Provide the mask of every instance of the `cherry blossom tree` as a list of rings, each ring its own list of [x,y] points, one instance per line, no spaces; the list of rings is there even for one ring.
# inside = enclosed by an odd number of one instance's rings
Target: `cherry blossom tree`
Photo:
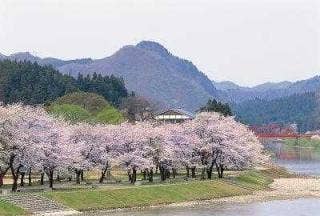
[[[128,177],[131,183],[136,183],[136,174],[139,169],[144,170],[153,167],[153,161],[151,155],[148,153],[150,152],[149,145],[145,144],[149,142],[149,137],[148,135],[150,132],[145,124],[139,123],[133,125],[129,123],[124,123],[119,126],[117,131],[116,129],[115,137],[117,145],[118,161],[117,161],[120,166],[127,170]]]
[[[264,163],[267,159],[263,153],[263,147],[254,134],[244,125],[236,121],[231,117],[224,117],[216,113],[205,113],[205,112],[197,115],[196,119],[191,122],[194,132],[197,134],[201,141],[200,153],[204,168],[208,168],[208,174],[212,172],[212,168],[215,164],[219,178],[223,178],[223,173],[226,168],[233,168],[242,169],[250,167],[260,163]]]
[[[13,179],[12,191],[17,191],[17,182],[19,175],[24,173],[32,168],[38,169],[42,166],[49,176],[50,182],[50,187],[52,187],[53,177],[53,169],[59,165],[53,165],[53,161],[49,166],[49,161],[55,157],[55,163],[60,165],[67,161],[66,158],[71,155],[69,151],[63,151],[68,148],[67,145],[62,138],[67,130],[67,125],[56,119],[48,115],[44,109],[40,107],[23,106],[19,104],[0,106],[1,120],[0,118],[1,132],[1,155],[6,155],[1,158],[2,165],[10,168]]]
[[[89,170],[93,168],[99,168],[101,171],[101,175],[99,181],[102,184],[105,177],[107,171],[111,166],[112,159],[116,149],[115,146],[115,131],[117,127],[113,125],[92,125],[85,123],[81,123],[76,125],[72,126],[72,130],[71,141],[79,148],[81,153],[79,158],[74,162],[73,167],[76,173],[77,178],[77,183],[80,183],[80,174],[85,170]]]
[[[35,124],[30,132],[32,135],[37,151],[37,156],[39,159],[38,165],[42,170],[48,177],[49,181],[49,187],[53,189],[53,183],[54,173],[67,170],[74,162],[76,158],[78,158],[80,153],[79,148],[71,143],[69,138],[71,133],[70,128],[68,123],[60,119],[55,118],[45,113],[43,110],[43,115],[38,115],[38,119],[37,124]]]
[[[195,151],[200,144],[199,137],[193,131],[192,125],[188,123],[176,124],[168,124],[162,125],[163,131],[163,143],[167,157],[165,160],[167,161],[171,161],[171,165],[173,177],[175,177],[175,171],[179,168],[184,167],[186,168],[188,177],[189,177],[189,168],[195,168],[199,164],[200,160],[199,156],[195,154]]]

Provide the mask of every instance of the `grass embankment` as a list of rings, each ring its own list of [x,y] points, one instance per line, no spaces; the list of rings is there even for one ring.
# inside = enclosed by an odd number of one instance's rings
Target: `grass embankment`
[[[285,143],[285,147],[289,148],[296,147],[305,148],[309,148],[313,150],[315,152],[320,153],[320,140],[316,139],[313,139],[302,138],[298,139],[289,139],[285,140],[284,145]]]
[[[122,188],[110,188],[86,190],[68,191],[64,191],[44,193],[44,196],[64,204],[74,209],[82,211],[100,209],[128,208],[133,207],[139,207],[174,203],[197,200],[205,200],[224,197],[249,194],[256,190],[265,189],[272,182],[272,178],[268,174],[261,171],[247,171],[236,177],[232,177],[221,180],[217,179],[216,180],[196,181],[183,182],[172,184],[133,186]]]
[[[27,213],[24,210],[7,202],[0,199],[0,215],[3,216],[11,216],[24,215]]]

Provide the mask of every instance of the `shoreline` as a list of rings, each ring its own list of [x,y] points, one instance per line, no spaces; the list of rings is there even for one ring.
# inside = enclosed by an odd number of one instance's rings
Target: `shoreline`
[[[248,204],[256,202],[266,202],[276,200],[290,200],[302,198],[320,198],[320,179],[315,177],[307,177],[305,178],[282,178],[274,179],[274,183],[271,183],[269,189],[255,191],[251,194],[247,195],[234,196],[218,198],[209,200],[202,200],[190,201],[178,203],[173,203],[160,205],[141,207],[123,208],[104,210],[85,211],[81,215],[90,215],[108,213],[119,213],[123,212],[123,213],[134,210],[135,211],[141,211],[150,209],[175,208],[181,208],[185,207],[190,208],[205,207],[219,205],[223,204],[227,205],[236,204]]]

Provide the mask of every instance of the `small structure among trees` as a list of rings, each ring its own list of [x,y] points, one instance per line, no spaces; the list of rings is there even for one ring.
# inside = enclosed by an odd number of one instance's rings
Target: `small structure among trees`
[[[180,123],[185,121],[194,119],[195,116],[192,113],[179,108],[180,109],[168,109],[159,113],[155,116],[155,118],[157,121],[161,121],[167,123]]]

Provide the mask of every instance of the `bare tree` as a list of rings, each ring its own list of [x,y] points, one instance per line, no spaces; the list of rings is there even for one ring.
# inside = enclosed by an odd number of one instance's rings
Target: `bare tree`
[[[153,115],[158,109],[159,105],[146,99],[146,98],[140,96],[136,96],[133,92],[129,97],[123,99],[121,105],[120,103],[120,108],[130,122],[151,120],[150,119],[154,116]]]

